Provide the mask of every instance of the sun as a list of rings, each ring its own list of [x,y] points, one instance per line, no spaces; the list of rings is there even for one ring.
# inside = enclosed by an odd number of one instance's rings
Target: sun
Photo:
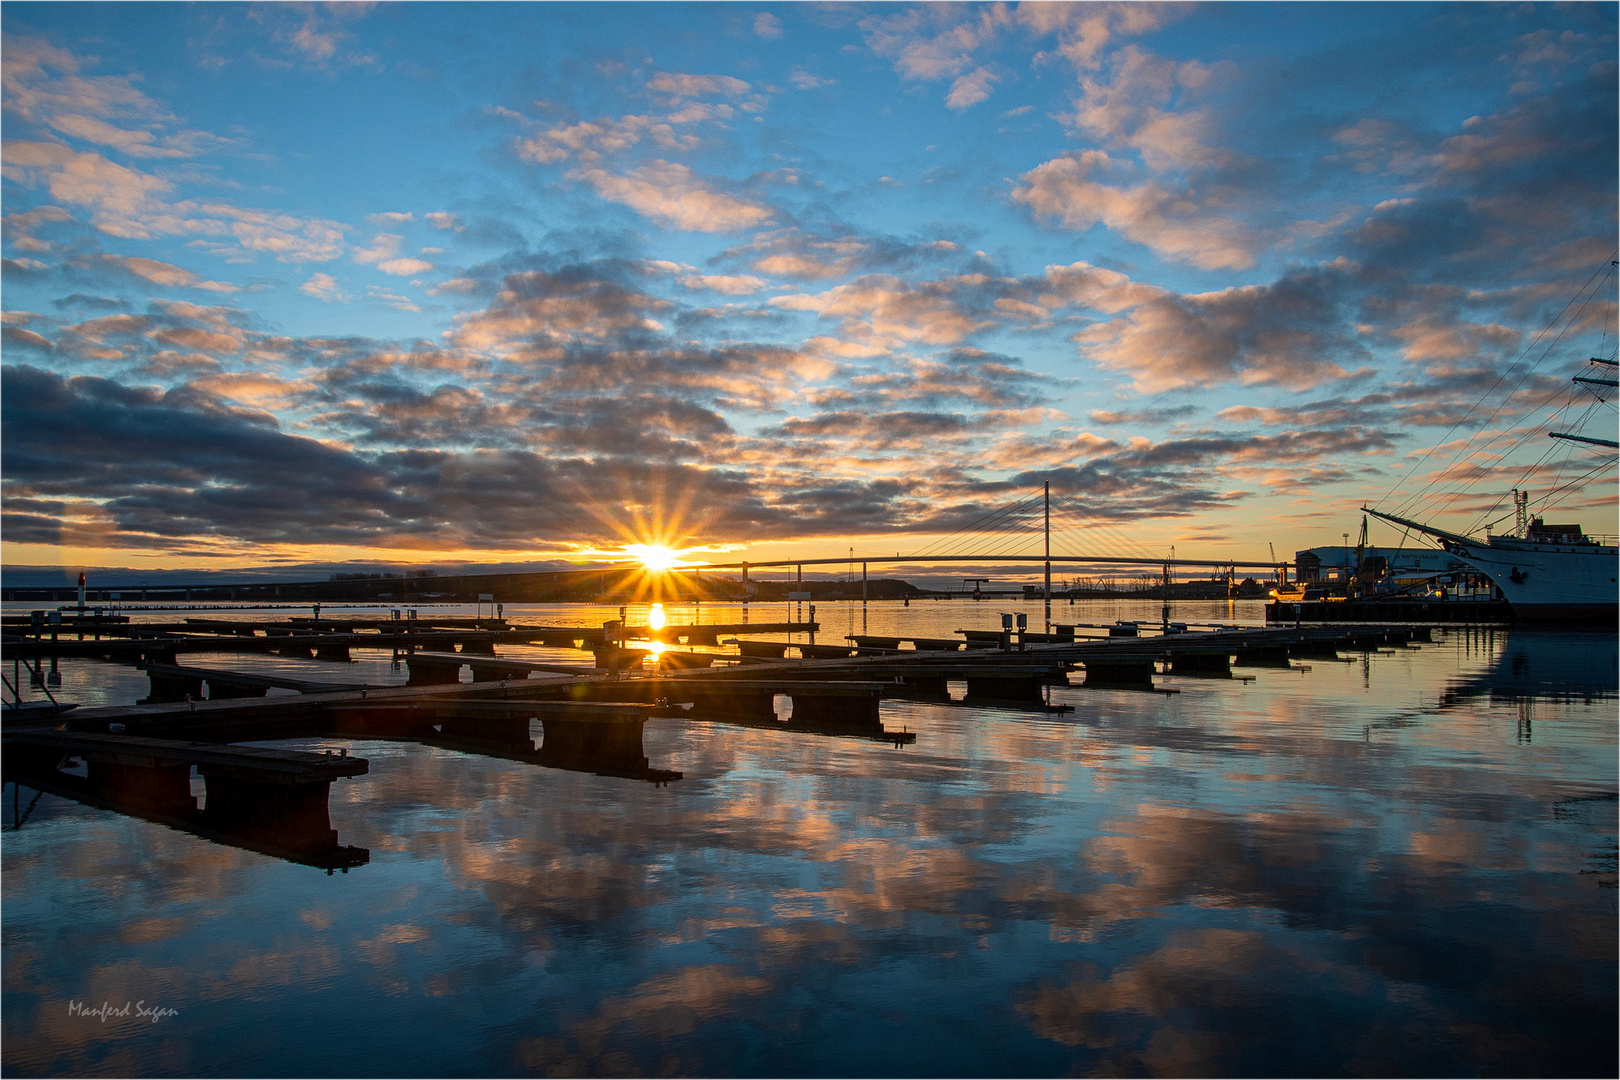
[[[680,553],[663,545],[633,544],[626,546],[625,550],[628,555],[640,561],[646,571],[660,573],[669,571],[682,564],[680,558]]]

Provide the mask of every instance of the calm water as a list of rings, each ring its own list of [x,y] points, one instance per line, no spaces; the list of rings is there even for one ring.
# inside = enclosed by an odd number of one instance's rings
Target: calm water
[[[370,775],[333,785],[330,816],[342,843],[370,849],[370,864],[334,876],[11,784],[5,788],[3,1061],[7,1075],[1613,1075],[1616,1067],[1616,638],[1451,630],[1431,644],[1287,669],[1235,668],[1241,679],[1158,678],[1172,694],[1054,689],[1071,714],[884,702],[884,724],[918,733],[913,746],[656,718],[645,729],[650,763],[686,775],[666,787],[403,743],[306,738],[273,745],[347,749],[370,760]],[[991,602],[868,606],[864,629],[945,636],[1036,605]],[[146,679],[124,667],[64,661],[60,697],[95,705],[143,696]],[[193,664],[403,682],[380,652],[348,665],[222,654],[188,657]],[[1157,617],[1154,604],[1055,605],[1055,622]],[[507,617],[596,626],[616,610],[510,606]],[[1176,605],[1184,621],[1259,622],[1259,604]],[[821,604],[822,641],[863,630],[860,606]],[[82,1010],[130,1002],[170,1014],[102,1018]],[[704,606],[702,621],[736,621],[740,609]],[[754,622],[784,618],[781,604],[752,607]]]

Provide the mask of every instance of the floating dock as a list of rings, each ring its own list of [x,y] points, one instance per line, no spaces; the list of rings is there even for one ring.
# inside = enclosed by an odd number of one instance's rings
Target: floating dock
[[[326,816],[330,783],[367,774],[367,761],[335,754],[241,746],[233,743],[300,737],[384,738],[663,785],[682,775],[649,763],[641,738],[648,717],[661,717],[908,744],[916,734],[884,728],[880,703],[888,698],[1033,712],[1073,710],[1050,699],[1052,686],[1164,692],[1154,680],[1165,677],[1234,678],[1233,667],[1290,667],[1294,659],[1324,659],[1429,640],[1425,625],[1353,624],[1195,630],[1116,624],[1106,637],[1082,637],[1066,626],[1058,634],[962,634],[963,640],[852,635],[844,644],[733,639],[739,653],[664,651],[657,666],[642,663],[654,650],[624,647],[616,626],[594,636],[574,627],[471,627],[393,632],[398,621],[380,622],[380,632],[332,622],[333,628],[221,622],[196,635],[106,637],[99,642],[6,638],[6,655],[52,655],[90,645],[117,659],[127,648],[148,674],[152,691],[142,703],[42,715],[34,708],[2,709],[6,779],[327,870],[362,865],[366,852],[340,846]],[[250,644],[284,650],[290,643],[308,655],[360,643],[397,649],[409,668],[408,685],[386,687],[181,665],[162,652]],[[557,663],[496,656],[496,643],[527,643],[567,634],[573,648],[590,649],[593,663]],[[810,623],[707,626],[713,634],[809,632]],[[201,809],[191,789],[194,768],[207,789]],[[124,625],[123,635],[142,634],[148,628]]]

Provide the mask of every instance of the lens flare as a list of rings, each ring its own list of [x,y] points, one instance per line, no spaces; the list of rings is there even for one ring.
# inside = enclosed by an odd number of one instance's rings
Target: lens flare
[[[647,622],[648,627],[653,630],[662,630],[666,625],[666,615],[662,604],[655,603],[648,609]]]
[[[645,569],[650,572],[666,572],[681,564],[680,553],[663,545],[634,544],[626,546],[625,550],[628,555],[640,561]]]

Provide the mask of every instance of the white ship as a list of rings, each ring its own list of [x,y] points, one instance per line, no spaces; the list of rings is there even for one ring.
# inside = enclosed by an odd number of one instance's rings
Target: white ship
[[[1510,605],[1516,618],[1536,620],[1615,622],[1620,616],[1620,547],[1593,542],[1579,526],[1545,525],[1540,517],[1532,520],[1521,536],[1489,536],[1482,541],[1401,517],[1364,507],[1364,511],[1378,518],[1431,535],[1453,556],[1491,578]]]

